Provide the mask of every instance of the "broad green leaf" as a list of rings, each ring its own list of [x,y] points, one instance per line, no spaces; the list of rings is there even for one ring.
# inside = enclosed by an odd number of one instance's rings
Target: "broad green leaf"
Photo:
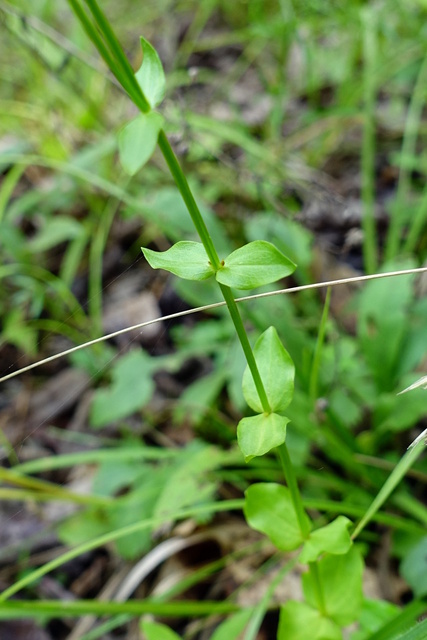
[[[242,632],[245,628],[253,613],[253,608],[247,608],[229,616],[227,619],[218,626],[210,638],[210,640],[239,640]]]
[[[112,370],[112,383],[109,387],[98,389],[95,393],[90,412],[90,422],[92,426],[98,428],[114,422],[130,415],[142,407],[150,398],[154,389],[154,384],[151,377],[150,358],[141,350],[133,350],[118,360]]]
[[[133,175],[149,160],[155,149],[159,133],[163,125],[164,119],[162,115],[156,112],[150,112],[148,113],[139,115],[133,120],[124,126],[118,133],[118,140],[120,160],[124,170],[129,174]]]
[[[165,75],[161,61],[156,51],[150,43],[141,36],[140,40],[143,54],[143,58],[142,63],[139,69],[135,74],[136,79],[142,90],[145,97],[152,108],[154,108],[162,102],[165,92]]]
[[[216,482],[211,472],[219,467],[225,455],[216,447],[207,445],[196,440],[190,443],[170,468],[168,476],[163,482],[153,514],[155,516],[176,511],[176,509],[212,500],[216,490]]]
[[[286,436],[286,429],[289,419],[274,413],[270,414],[259,414],[255,416],[244,418],[239,422],[237,429],[237,437],[239,446],[245,458],[245,462],[249,462],[254,456],[261,456],[267,453],[274,448],[279,446],[285,442]]]
[[[369,282],[362,290],[358,299],[358,334],[360,346],[380,391],[394,391],[399,370],[400,363],[406,348],[406,337],[410,326],[408,320],[410,307],[413,303],[414,293],[413,287],[414,275],[407,275],[390,279],[386,278]],[[384,270],[403,269],[415,266],[412,259],[388,264],[387,267],[383,265]]]
[[[20,308],[12,308],[11,311],[3,316],[3,329],[0,333],[0,344],[6,342],[13,344],[31,356],[35,356],[37,353],[37,331],[29,325],[24,316],[24,311]]]
[[[311,265],[313,260],[313,252],[312,248],[313,240],[313,234],[300,224],[292,220],[278,215],[276,211],[263,211],[252,216],[245,224],[245,229],[246,237],[250,240],[262,240],[274,242],[275,246],[292,260],[298,261],[299,270],[297,275],[300,275],[301,266],[306,272]]]
[[[224,261],[224,266],[219,269],[216,275],[217,281],[227,286],[245,290],[256,288],[274,282],[291,274],[297,266],[283,254],[272,244],[265,241],[259,240],[247,244],[231,253]]]
[[[282,344],[274,327],[269,327],[258,339],[254,348],[254,354],[259,371],[271,408],[272,412],[282,412],[290,403],[293,396],[295,368],[291,358]],[[258,413],[264,413],[249,367],[247,367],[244,373],[242,385],[244,397],[251,408]]]
[[[419,541],[409,552],[404,559],[400,566],[400,572],[402,576],[411,587],[414,592],[416,597],[420,598],[425,596],[427,593],[427,536]]]
[[[323,616],[318,610],[303,602],[289,600],[285,605],[281,607],[278,631],[277,636],[277,640],[342,640],[342,634],[339,627],[331,620]]]
[[[214,274],[214,270],[210,264],[207,254],[202,244],[198,242],[186,241],[180,241],[164,252],[157,252],[146,248],[142,248],[142,252],[152,268],[156,269],[160,268],[170,272],[182,278],[190,280],[205,280]]]
[[[267,535],[276,547],[282,551],[289,551],[297,548],[304,542],[300,529],[296,513],[293,506],[289,490],[284,486],[274,483],[256,483],[248,488],[245,493],[245,502],[244,511],[247,522],[254,529]]]
[[[69,241],[85,233],[84,228],[82,224],[73,218],[66,216],[58,215],[46,221],[41,229],[34,238],[31,239],[27,244],[28,249],[34,253],[47,250],[63,242]]]
[[[317,562],[320,584],[327,614],[338,626],[345,626],[357,619],[362,605],[362,584],[363,562],[359,551],[353,546],[348,553],[341,555],[326,555]],[[313,581],[313,575],[309,572],[303,575],[303,588],[307,603],[316,608],[317,604],[316,596],[317,588]]]
[[[351,524],[350,520],[344,516],[338,516],[335,520],[327,525],[316,530],[311,533],[309,538],[304,545],[304,548],[300,556],[300,562],[307,563],[315,561],[322,553],[327,552],[338,555],[347,553],[352,544],[348,529]]]
[[[141,628],[144,634],[146,640],[181,640],[180,636],[179,636],[166,625],[154,622],[146,621],[141,622]]]

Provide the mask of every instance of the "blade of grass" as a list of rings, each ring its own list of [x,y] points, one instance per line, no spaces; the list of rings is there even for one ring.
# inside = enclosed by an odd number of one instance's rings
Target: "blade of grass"
[[[57,499],[62,499],[82,504],[90,504],[100,506],[105,506],[112,503],[112,499],[107,497],[83,495],[72,492],[56,484],[42,480],[25,476],[18,473],[14,470],[4,468],[0,468],[0,480],[9,484],[20,487],[33,492],[40,492],[45,495],[56,496]]]
[[[232,613],[240,610],[240,606],[227,602],[206,601],[202,602],[189,601],[161,603],[147,599],[140,601],[135,600],[123,603],[113,602],[101,602],[97,600],[82,600],[78,601],[54,600],[33,601],[17,600],[0,603],[0,620],[22,618],[32,618],[36,616],[45,618],[60,617],[73,617],[91,614],[101,615],[130,614],[134,616],[150,613],[154,615],[170,617],[194,617]]]
[[[363,32],[363,53],[364,119],[361,163],[362,167],[362,192],[363,214],[362,218],[364,267],[367,273],[374,273],[377,268],[378,261],[377,254],[377,239],[375,219],[375,196],[374,189],[375,167],[375,100],[376,94],[375,71],[377,60],[377,45],[376,38],[377,22],[375,9],[367,6],[362,10],[361,17]]]
[[[213,503],[169,513],[162,516],[151,518],[126,526],[103,535],[77,546],[20,579],[0,594],[0,602],[4,602],[13,595],[38,579],[76,557],[88,551],[99,547],[108,543],[122,538],[132,533],[138,532],[157,527],[167,522],[180,520],[223,511],[237,510],[241,510],[244,504],[244,500],[229,500],[218,503]],[[83,613],[90,613],[89,610]]]
[[[311,370],[309,386],[309,393],[312,405],[314,408],[318,393],[318,380],[323,346],[325,338],[327,321],[329,313],[331,294],[331,288],[329,287],[327,291],[320,324],[318,334]]]
[[[425,56],[420,68],[409,107],[405,127],[400,160],[399,178],[395,203],[393,207],[393,214],[391,218],[387,241],[386,256],[389,260],[399,254],[399,246],[402,230],[402,224],[401,219],[406,217],[402,214],[408,198],[410,187],[410,172],[405,163],[407,158],[415,158],[416,145],[420,123],[425,102],[425,90],[427,79],[427,56]],[[402,250],[406,253],[412,252],[415,248],[419,233],[426,219],[426,209],[425,196],[423,196],[421,203],[416,213],[410,221],[408,234]]]
[[[398,636],[400,638],[399,634],[403,632],[411,625],[416,622],[418,617],[427,611],[427,602],[416,599],[406,605],[402,612],[369,637],[367,640],[397,640]]]
[[[113,461],[150,460],[157,460],[175,457],[179,452],[179,450],[169,449],[162,449],[154,447],[128,448],[124,448],[105,449],[58,455],[54,457],[42,458],[16,465],[13,470],[20,473],[37,473],[74,466],[80,464],[88,464],[109,462]]]
[[[409,449],[401,459],[382,487],[362,518],[356,527],[351,537],[354,540],[372,518],[374,514],[378,511],[405,475],[407,471],[417,459],[424,449],[424,444],[421,440],[413,447]]]
[[[247,626],[242,640],[256,640],[263,620],[268,609],[272,598],[276,589],[285,577],[297,563],[299,557],[296,557],[284,565],[270,583],[259,603],[254,608],[253,613]]]

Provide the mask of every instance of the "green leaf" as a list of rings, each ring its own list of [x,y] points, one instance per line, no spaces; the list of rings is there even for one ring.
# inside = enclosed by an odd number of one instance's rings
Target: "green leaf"
[[[46,220],[43,226],[36,236],[28,242],[27,246],[30,251],[34,253],[45,251],[61,243],[66,242],[81,236],[84,232],[84,228],[82,224],[73,218],[66,216],[59,215],[47,220]]]
[[[425,596],[427,593],[427,536],[419,541],[409,552],[404,559],[400,566],[400,572],[403,577],[411,587],[414,592],[416,597],[420,598]]]
[[[320,584],[322,590],[325,607],[328,616],[339,626],[345,626],[357,619],[362,606],[362,584],[363,562],[359,551],[353,546],[348,553],[341,555],[326,555],[317,562]],[[317,608],[317,601],[316,597],[317,587],[314,583],[313,575],[309,572],[303,575],[303,588],[307,603]]]
[[[304,544],[304,548],[299,558],[301,563],[307,563],[315,561],[322,553],[327,552],[338,555],[347,553],[352,544],[348,529],[351,524],[350,520],[344,516],[339,516],[332,522],[325,526],[318,529],[310,534],[309,540]]]
[[[141,66],[135,74],[136,79],[142,90],[145,97],[152,108],[154,108],[162,102],[165,92],[165,75],[161,61],[156,51],[150,43],[141,36],[140,40],[143,54],[143,58]]]
[[[120,160],[124,170],[129,174],[134,175],[149,160],[155,149],[159,133],[163,125],[164,119],[162,115],[156,112],[150,112],[146,114],[140,114],[133,120],[124,126],[118,133],[118,140]]]
[[[241,638],[241,634],[248,623],[253,613],[253,608],[246,608],[230,616],[216,628],[210,639],[211,640],[237,640]]]
[[[383,600],[371,599],[364,598],[362,609],[358,617],[358,630],[351,635],[351,640],[369,640],[373,633],[376,638],[376,633],[386,625],[391,624],[402,611],[397,605]],[[382,635],[382,640],[387,640],[391,635]],[[396,636],[399,630],[396,627]],[[379,636],[376,640],[381,640]]]
[[[274,483],[256,483],[248,488],[245,493],[245,502],[244,511],[247,522],[254,529],[267,535],[276,547],[282,551],[289,551],[297,548],[304,542],[300,529],[297,516],[293,506],[289,490],[284,486]]]
[[[0,343],[7,342],[13,344],[20,349],[32,356],[37,355],[37,331],[29,325],[25,317],[22,309],[18,308],[13,308],[10,312],[3,316],[3,329],[0,333]]]
[[[259,414],[255,416],[244,418],[239,422],[237,429],[237,434],[238,444],[245,458],[245,462],[249,462],[254,456],[261,456],[267,453],[272,449],[279,446],[285,442],[286,436],[286,429],[289,419],[276,413],[268,414]]]
[[[153,514],[155,516],[176,511],[176,509],[213,500],[217,486],[212,471],[220,466],[224,456],[222,452],[213,446],[209,446],[198,441],[193,441],[186,448],[171,467],[167,479],[165,479],[161,488]]]
[[[423,620],[407,631],[398,636],[397,640],[424,640],[427,636],[427,620]]]
[[[179,636],[167,626],[163,624],[147,621],[143,621],[141,624],[141,628],[145,636],[146,640],[181,640]]]
[[[316,609],[305,603],[291,600],[281,607],[278,631],[277,640],[342,640],[342,634],[339,627],[331,620],[325,617]]]
[[[142,248],[142,252],[152,268],[162,268],[182,278],[190,280],[205,280],[214,274],[214,270],[210,264],[207,254],[202,244],[198,242],[186,241],[180,241],[164,252],[157,252],[146,248]]]
[[[258,339],[254,348],[254,354],[259,371],[272,411],[277,412],[283,411],[290,403],[293,396],[295,368],[291,358],[282,344],[274,327],[269,327]],[[249,406],[258,413],[264,413],[249,367],[247,367],[244,373],[242,386],[244,396]]]
[[[224,266],[219,269],[216,275],[217,281],[227,286],[245,290],[251,289],[274,282],[291,274],[297,266],[283,254],[272,244],[265,241],[259,240],[247,244],[231,253],[224,261]]]
[[[90,412],[90,422],[93,427],[99,428],[128,416],[142,407],[151,397],[154,388],[154,384],[151,377],[150,358],[141,350],[133,350],[118,360],[112,370],[112,383],[109,387],[96,390]]]

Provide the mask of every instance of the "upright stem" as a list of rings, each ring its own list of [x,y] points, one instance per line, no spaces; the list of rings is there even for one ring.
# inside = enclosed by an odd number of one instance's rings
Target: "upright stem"
[[[118,65],[120,72],[120,77],[126,80],[127,85],[130,89],[129,93],[132,99],[143,112],[149,112],[151,108],[140,87],[135,77],[134,72],[123,50],[119,41],[110,25],[108,20],[103,12],[100,8],[95,0],[85,0],[101,32],[108,43],[111,51],[115,59],[115,66]]]
[[[100,36],[97,30],[81,7],[78,0],[69,0],[70,4],[83,25],[86,31],[110,68],[127,91],[131,98],[141,111],[146,112],[150,110],[150,106],[136,80],[131,66],[108,20],[99,6],[96,0],[85,0],[88,7],[104,40]],[[191,217],[194,225],[205,249],[212,266],[216,272],[222,266],[214,245],[183,171],[163,130],[161,130],[158,139],[158,144]],[[271,409],[263,383],[239,312],[230,288],[219,284],[240,341],[258,393],[262,407],[265,413],[270,413]]]
[[[327,616],[322,584],[320,578],[319,565],[315,562],[309,562],[309,570],[312,578],[312,582],[318,610],[324,615]]]
[[[161,130],[158,139],[158,143],[172,175],[190,214],[194,225],[203,244],[213,268],[217,271],[222,266],[208,230],[189,186],[187,180],[165,133]],[[263,383],[239,311],[230,288],[221,284],[220,288],[236,330],[249,367],[264,411],[270,413],[271,409]]]
[[[375,77],[376,51],[376,16],[374,11],[367,7],[362,13],[364,68],[364,119],[361,162],[362,166],[362,196],[363,208],[362,225],[364,237],[363,242],[363,254],[366,273],[375,273],[377,265],[377,238],[375,218],[375,190],[374,186],[375,166],[375,100],[376,94]]]
[[[304,539],[308,538],[310,531],[310,523],[306,515],[303,505],[294,470],[286,444],[284,442],[278,449],[281,462],[285,478],[291,495],[291,499],[296,513],[301,533]]]
[[[161,130],[158,139],[158,143],[164,157],[176,184],[186,205],[194,225],[206,251],[213,268],[217,271],[221,266],[219,258],[208,230],[195,200],[183,171],[169,142],[163,130]]]
[[[265,413],[271,413],[271,409],[263,383],[259,372],[253,352],[236,303],[230,288],[221,284],[220,283],[220,288],[226,303],[237,333],[255,384],[261,404]]]

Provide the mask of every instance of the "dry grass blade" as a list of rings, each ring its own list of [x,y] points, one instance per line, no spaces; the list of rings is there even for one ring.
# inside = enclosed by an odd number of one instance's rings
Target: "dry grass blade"
[[[45,364],[66,356],[82,349],[113,338],[131,331],[137,330],[158,322],[166,321],[199,312],[207,311],[225,306],[225,301],[211,304],[160,317],[155,319],[134,325],[100,337],[89,341],[43,359],[4,376],[0,378],[0,383]],[[427,267],[401,270],[340,279],[331,281],[320,282],[308,285],[300,286],[236,298],[235,302],[242,302],[269,297],[276,295],[295,293],[308,290],[342,285],[389,277],[393,277],[412,274],[422,273],[427,271]],[[427,376],[400,393],[408,391],[427,382]]]
[[[403,390],[396,395],[400,395],[409,391],[422,387],[423,389],[427,389],[427,376],[424,376]]]

